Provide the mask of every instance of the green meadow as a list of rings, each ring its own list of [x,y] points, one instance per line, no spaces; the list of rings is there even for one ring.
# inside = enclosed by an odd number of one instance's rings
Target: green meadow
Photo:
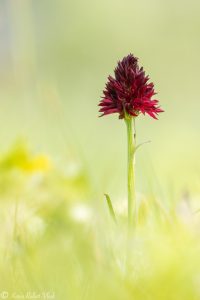
[[[200,59],[199,20],[200,4],[197,0],[186,1],[142,0],[109,1],[51,0],[32,1],[28,0],[0,0],[0,7],[0,169],[0,299],[111,300],[200,300],[200,168],[199,73]],[[139,58],[139,62],[154,83],[159,101],[165,112],[159,115],[159,121],[141,115],[136,119],[137,143],[151,141],[139,148],[136,154],[136,196],[138,211],[138,224],[129,241],[129,254],[127,263],[127,147],[125,123],[115,115],[99,118],[98,106],[108,75],[112,75],[117,61],[131,52]],[[110,195],[117,219],[116,225],[111,218],[104,194]]]

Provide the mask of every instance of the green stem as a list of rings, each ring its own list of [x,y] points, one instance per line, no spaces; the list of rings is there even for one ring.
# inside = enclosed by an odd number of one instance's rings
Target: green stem
[[[135,151],[136,147],[135,142],[135,129],[133,117],[126,116],[125,120],[127,128],[127,132],[128,150],[128,164],[127,168],[128,174],[127,172],[128,182],[128,225],[129,231],[130,233],[132,226],[133,228],[133,224],[136,224],[136,211],[135,190],[135,172],[134,167]]]

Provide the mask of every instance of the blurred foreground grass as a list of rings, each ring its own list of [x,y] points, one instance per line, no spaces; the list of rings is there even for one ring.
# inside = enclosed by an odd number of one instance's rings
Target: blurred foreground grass
[[[0,256],[0,299],[24,299],[27,292],[32,292],[32,299],[42,299],[42,292],[49,292],[45,299],[73,300],[200,300],[200,242],[199,238],[200,228],[200,187],[199,180],[200,168],[199,151],[200,147],[199,130],[199,69],[200,65],[199,52],[200,2],[196,0],[184,1],[163,0],[87,1],[41,0],[0,0],[0,103]],[[97,119],[97,106],[107,75],[111,74],[117,60],[131,52],[136,55],[155,84],[159,99],[165,112],[157,123],[147,118],[137,118],[138,143],[148,140],[153,142],[137,152],[137,197],[139,204],[139,226],[131,241],[131,252],[129,260],[129,273],[125,273],[126,241],[126,198],[125,183],[126,165],[124,124],[114,118]],[[105,192],[110,194],[118,218],[118,226],[113,225],[103,196]],[[38,153],[32,152],[24,141],[18,141],[9,149],[8,145],[19,136],[27,137]]]
[[[197,211],[199,199],[195,199],[186,193],[181,199],[170,205],[161,204],[159,193],[149,196],[137,195],[139,203],[139,224],[136,232],[131,239],[131,251],[129,259],[128,274],[125,269],[126,245],[126,199],[121,199],[113,202],[117,213],[118,225],[113,224],[102,196],[93,194],[94,189],[85,169],[75,161],[54,161],[44,155],[32,153],[25,142],[18,141],[5,153],[0,156],[0,225],[1,229],[0,242],[0,291],[6,291],[9,299],[23,299],[27,294],[27,299],[44,299],[44,292],[47,299],[72,300],[85,299],[92,300],[96,299],[121,300],[131,299],[174,300],[191,300],[200,299],[200,260],[199,256],[200,246],[199,234],[200,230],[200,216]]]

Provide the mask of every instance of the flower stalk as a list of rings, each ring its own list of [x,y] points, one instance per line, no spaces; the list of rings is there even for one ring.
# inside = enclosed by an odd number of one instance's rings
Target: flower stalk
[[[133,117],[127,116],[126,115],[125,120],[125,121],[127,129],[127,146],[128,150],[127,171],[127,180],[128,200],[128,229],[130,233],[133,226],[134,225],[136,225],[136,207],[135,186],[135,152],[136,148],[135,141],[135,129]]]

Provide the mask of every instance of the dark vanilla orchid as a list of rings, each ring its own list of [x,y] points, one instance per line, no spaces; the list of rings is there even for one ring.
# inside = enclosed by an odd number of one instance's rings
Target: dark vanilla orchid
[[[100,108],[101,116],[118,113],[120,119],[124,119],[127,129],[127,148],[128,152],[127,169],[127,177],[128,211],[127,209],[128,217],[128,237],[132,233],[132,229],[137,227],[137,199],[135,191],[135,155],[138,148],[141,144],[137,145],[136,142],[135,119],[140,113],[147,114],[157,120],[157,115],[163,111],[158,104],[158,100],[154,99],[155,94],[153,82],[149,82],[149,77],[145,75],[143,68],[139,66],[138,59],[131,54],[130,54],[119,61],[114,72],[114,77],[110,76],[108,78],[102,99],[99,104]],[[105,194],[110,213],[116,223],[116,219],[110,198],[107,194]]]
[[[145,73],[142,67],[140,68],[138,64],[138,59],[131,54],[130,54],[122,59],[122,61],[119,61],[117,66],[114,72],[115,76],[114,77],[110,76],[108,78],[105,89],[103,92],[104,95],[101,100],[99,104],[100,108],[101,116],[108,115],[114,113],[118,113],[120,119],[124,119],[127,115],[135,117],[141,113],[145,115],[145,113],[149,115],[155,119],[157,119],[157,114],[164,111],[158,106],[158,100],[154,99],[155,92],[153,83],[148,83],[149,77],[145,75]]]

